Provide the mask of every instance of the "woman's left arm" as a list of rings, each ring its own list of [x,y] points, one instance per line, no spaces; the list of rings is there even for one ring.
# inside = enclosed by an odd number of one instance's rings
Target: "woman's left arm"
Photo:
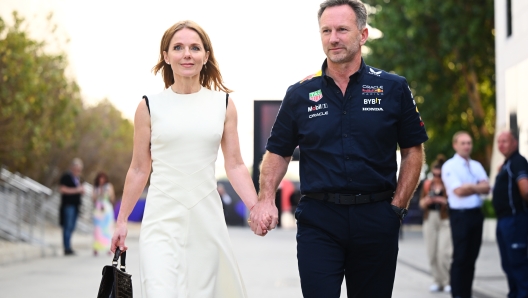
[[[224,130],[221,142],[225,163],[224,164],[227,176],[231,184],[248,209],[250,209],[257,203],[258,199],[253,182],[243,161],[241,155],[237,127],[237,112],[233,101],[229,96],[224,126]]]

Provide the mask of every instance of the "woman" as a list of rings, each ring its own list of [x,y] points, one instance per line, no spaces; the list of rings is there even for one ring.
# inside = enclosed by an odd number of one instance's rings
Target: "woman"
[[[112,251],[118,246],[126,251],[127,218],[140,195],[152,169],[146,206],[140,233],[140,270],[143,298],[182,297],[224,297],[234,298],[247,296],[229,239],[215,177],[214,166],[220,144],[224,155],[226,173],[235,190],[249,209],[257,202],[257,195],[248,171],[241,157],[237,129],[237,115],[234,103],[228,94],[230,90],[224,86],[209,37],[200,26],[191,21],[181,21],[169,28],[162,37],[159,60],[153,69],[154,74],[161,72],[166,90],[154,96],[144,97],[136,110],[133,158],[126,178],[123,198],[112,243]]]
[[[446,191],[441,178],[441,170],[442,166],[445,161],[445,157],[440,154],[431,166],[433,179],[425,180],[420,201],[420,207],[424,210],[423,233],[426,245],[432,274],[435,282],[430,287],[430,292],[440,292],[438,291],[450,292],[449,270],[451,261],[452,247],[451,235],[448,216],[448,209]]]
[[[113,186],[109,181],[108,177],[105,173],[101,172],[97,174],[94,182],[94,186],[92,194],[92,197],[94,205],[93,215],[94,227],[94,236],[93,251],[95,257],[100,252],[110,253],[111,241],[114,226],[114,211],[113,206],[115,199],[115,195]]]

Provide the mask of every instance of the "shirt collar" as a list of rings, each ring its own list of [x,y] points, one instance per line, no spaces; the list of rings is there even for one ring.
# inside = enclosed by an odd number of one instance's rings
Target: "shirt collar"
[[[356,72],[349,77],[350,81],[352,81],[355,77],[356,82],[359,82],[361,77],[363,73],[366,68],[366,65],[364,61],[363,57],[361,57],[361,62],[360,67],[357,72]],[[332,78],[326,75],[326,70],[328,66],[327,59],[325,59],[323,63],[321,68],[322,72],[323,81],[325,85],[326,87],[327,85],[329,80],[333,80]]]
[[[514,151],[510,156],[511,157],[508,157],[505,161],[506,163],[509,159],[510,160],[515,156],[520,154],[518,150]]]
[[[461,156],[457,153],[455,153],[454,158],[454,159],[458,160],[462,163],[468,163],[468,165],[471,160],[472,159],[466,159]]]

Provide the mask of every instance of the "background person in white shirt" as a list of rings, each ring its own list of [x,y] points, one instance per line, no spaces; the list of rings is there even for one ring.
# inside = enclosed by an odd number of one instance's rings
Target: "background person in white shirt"
[[[450,273],[452,296],[461,298],[472,297],[472,284],[474,276],[475,264],[481,246],[484,215],[481,210],[482,200],[480,195],[489,193],[490,189],[488,177],[482,165],[478,162],[470,159],[472,148],[472,140],[470,134],[464,131],[459,131],[453,137],[453,148],[457,153],[442,166],[442,178],[447,192],[453,245],[453,258]]]

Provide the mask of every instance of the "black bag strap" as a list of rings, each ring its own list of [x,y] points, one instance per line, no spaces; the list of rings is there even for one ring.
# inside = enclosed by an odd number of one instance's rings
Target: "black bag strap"
[[[120,258],[120,267],[119,269],[124,272],[126,272],[126,251],[120,252],[122,251],[118,248],[117,247],[113,258],[112,265],[113,267],[117,267],[118,263],[118,259]]]
[[[226,110],[228,105],[229,94],[227,93],[226,93]]]
[[[145,101],[150,115],[150,110],[148,97],[145,95],[144,94],[143,99],[145,99]]]

